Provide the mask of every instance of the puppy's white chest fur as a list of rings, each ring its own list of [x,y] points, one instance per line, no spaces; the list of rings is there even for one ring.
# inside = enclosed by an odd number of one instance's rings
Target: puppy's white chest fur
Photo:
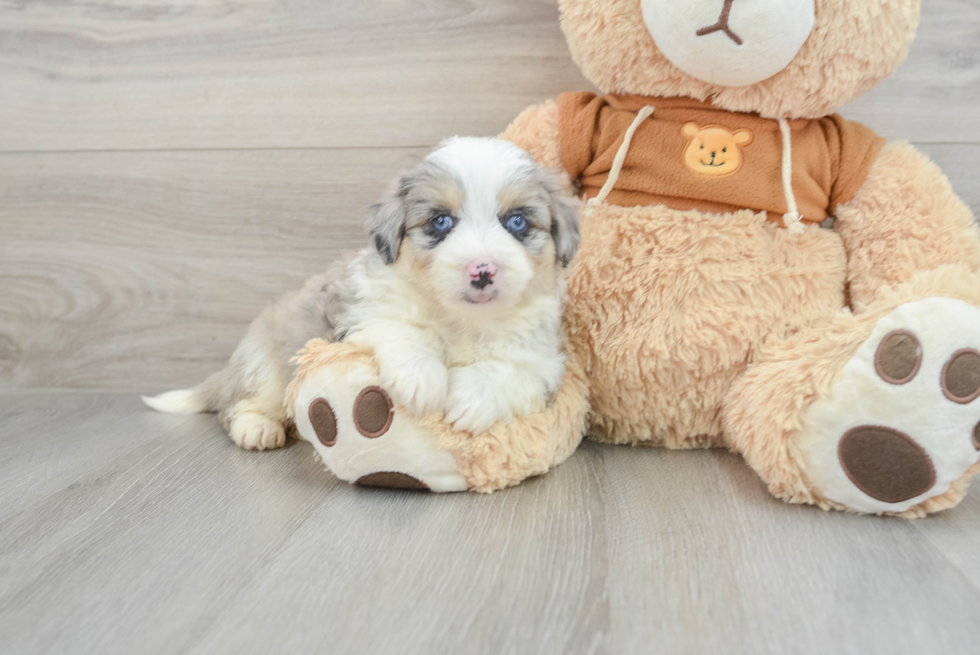
[[[560,330],[563,283],[557,280],[552,293],[528,294],[517,306],[476,313],[452,310],[419,292],[416,281],[405,278],[405,266],[384,266],[368,251],[352,262],[348,272],[356,300],[348,309],[345,322],[346,340],[374,348],[385,384],[397,402],[422,413],[443,411],[458,428],[479,431],[495,423],[541,410],[560,384],[565,365]]]

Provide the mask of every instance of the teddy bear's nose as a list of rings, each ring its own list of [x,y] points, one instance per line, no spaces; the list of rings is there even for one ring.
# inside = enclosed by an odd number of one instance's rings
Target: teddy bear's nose
[[[711,153],[711,157],[714,158],[716,157],[716,151],[712,151]]]

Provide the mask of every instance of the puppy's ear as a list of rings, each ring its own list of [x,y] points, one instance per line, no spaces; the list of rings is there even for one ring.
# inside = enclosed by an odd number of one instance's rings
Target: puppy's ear
[[[551,220],[551,234],[556,246],[556,256],[562,267],[567,267],[576,254],[580,244],[579,216],[580,206],[578,199],[565,193],[559,181],[553,175],[549,185]]]
[[[367,224],[373,244],[386,263],[390,265],[396,261],[398,257],[401,243],[405,235],[406,215],[405,199],[407,184],[404,178],[383,200],[370,208]]]

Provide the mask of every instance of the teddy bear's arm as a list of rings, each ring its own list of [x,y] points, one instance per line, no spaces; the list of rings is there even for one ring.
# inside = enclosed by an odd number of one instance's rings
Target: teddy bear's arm
[[[551,99],[543,103],[526,108],[499,136],[511,142],[530,153],[539,163],[559,174],[567,192],[574,193],[574,186],[563,165],[560,148],[559,131],[559,117],[558,104]]]
[[[965,264],[973,271],[980,271],[980,233],[969,208],[956,196],[943,172],[923,154],[906,142],[888,144],[880,153],[863,184],[853,199],[838,208],[835,228],[843,239],[848,259],[848,277],[852,302],[857,306],[869,304],[880,289],[906,282],[917,273],[952,264]]]
[[[549,100],[541,104],[531,106],[522,111],[499,136],[503,139],[510,141],[519,147],[529,152],[538,162],[547,167],[556,170],[562,169],[559,141],[558,120],[559,122],[558,106],[555,101]]]
[[[515,485],[529,477],[543,474],[569,457],[575,450],[585,435],[589,408],[589,386],[583,363],[585,356],[569,343],[568,361],[562,383],[555,397],[545,410],[495,426],[489,430],[475,435],[463,432],[455,432],[437,417],[428,417],[423,427],[438,438],[442,445],[451,452],[470,489],[477,492],[486,493]]]

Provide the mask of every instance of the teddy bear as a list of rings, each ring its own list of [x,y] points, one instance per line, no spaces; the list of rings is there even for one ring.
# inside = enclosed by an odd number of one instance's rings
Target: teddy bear
[[[938,167],[906,142],[888,143],[870,129],[833,113],[893,72],[905,57],[919,21],[920,0],[560,0],[561,24],[574,60],[600,93],[571,92],[527,109],[501,134],[562,175],[568,192],[587,201],[582,218],[582,246],[569,277],[564,323],[567,363],[563,385],[547,410],[476,434],[456,432],[439,415],[415,416],[394,405],[380,384],[373,354],[350,344],[313,341],[300,353],[287,400],[298,430],[339,478],[360,484],[448,491],[494,491],[544,473],[571,455],[584,436],[603,442],[683,449],[725,447],[739,453],[777,499],[854,512],[916,517],[955,506],[980,468],[980,231]]]

